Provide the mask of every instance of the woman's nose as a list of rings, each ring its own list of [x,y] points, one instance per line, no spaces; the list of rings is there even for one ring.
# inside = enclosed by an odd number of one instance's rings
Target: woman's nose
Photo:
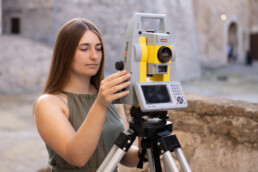
[[[96,59],[97,57],[97,53],[95,49],[91,49],[90,58],[92,59]]]

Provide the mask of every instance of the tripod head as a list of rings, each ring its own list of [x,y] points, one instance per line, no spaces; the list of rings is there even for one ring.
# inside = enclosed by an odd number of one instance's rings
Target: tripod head
[[[166,120],[170,117],[167,115],[167,111],[163,111],[147,112],[142,112],[140,108],[135,106],[132,106],[130,110],[130,115],[133,117],[136,124],[141,124],[144,120],[144,116],[147,116],[151,118],[156,118],[160,119],[162,123],[166,122]]]
[[[138,107],[132,106],[130,110],[130,114],[132,117],[129,122],[131,128],[135,131],[137,136],[146,137],[152,137],[155,133],[156,135],[156,131],[161,129],[161,127],[163,131],[164,129],[169,131],[172,132],[172,123],[167,121],[167,119],[170,117],[167,115],[167,111],[146,112],[142,112],[140,108]]]

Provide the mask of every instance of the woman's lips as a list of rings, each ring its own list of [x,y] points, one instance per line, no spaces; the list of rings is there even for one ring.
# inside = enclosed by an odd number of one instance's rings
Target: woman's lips
[[[86,64],[86,66],[97,66],[97,64]]]

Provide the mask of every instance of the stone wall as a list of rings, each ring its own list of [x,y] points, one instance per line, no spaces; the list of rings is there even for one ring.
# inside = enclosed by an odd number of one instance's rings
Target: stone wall
[[[2,0],[0,0],[0,36],[2,33]]]
[[[200,96],[198,95],[186,95],[189,105],[187,109],[181,110],[175,110],[169,111],[170,121],[173,121],[173,131],[177,136],[181,145],[186,158],[192,170],[192,171],[205,172],[244,172],[242,171],[254,172],[258,171],[258,166],[257,162],[258,154],[258,104],[239,101]],[[120,166],[123,172],[141,171],[140,170],[130,169]],[[126,106],[127,117],[130,118],[129,114],[129,106]]]
[[[16,94],[20,93],[33,92],[41,90],[44,85],[50,64],[52,51],[49,47],[41,43],[36,42],[29,39],[17,36],[12,36],[2,35],[0,38],[0,89],[0,93],[9,94]]]
[[[250,0],[249,8],[249,12],[250,18],[248,21],[248,27],[250,28],[250,32],[252,33],[256,33],[257,35],[258,31],[258,9],[257,11],[258,7],[258,1],[256,0]]]

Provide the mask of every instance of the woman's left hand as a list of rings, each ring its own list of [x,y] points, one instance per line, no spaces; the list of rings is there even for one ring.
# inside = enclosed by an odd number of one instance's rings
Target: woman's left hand
[[[97,97],[97,101],[102,105],[106,107],[108,107],[113,101],[122,97],[126,96],[129,92],[128,90],[122,91],[122,90],[130,85],[130,81],[128,81],[130,78],[130,74],[128,73],[124,70],[125,71],[120,71],[111,75],[103,80],[101,82],[98,95]]]

